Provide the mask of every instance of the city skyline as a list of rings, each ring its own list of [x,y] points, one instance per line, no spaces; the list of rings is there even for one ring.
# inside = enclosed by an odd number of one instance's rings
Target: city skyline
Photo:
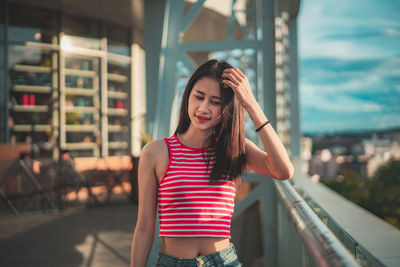
[[[303,133],[327,133],[362,130],[376,130],[400,127],[400,1],[383,1],[363,0],[347,1],[343,0],[333,1],[323,1],[303,0],[301,4],[298,25],[299,59],[299,84],[301,129]]]

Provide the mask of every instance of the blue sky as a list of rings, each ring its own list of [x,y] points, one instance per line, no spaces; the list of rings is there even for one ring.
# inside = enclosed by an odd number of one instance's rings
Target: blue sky
[[[337,0],[333,1],[321,0],[301,0],[300,14],[298,20],[300,108],[301,126],[303,133],[324,133],[351,130],[384,129],[394,127],[400,127],[400,0]]]

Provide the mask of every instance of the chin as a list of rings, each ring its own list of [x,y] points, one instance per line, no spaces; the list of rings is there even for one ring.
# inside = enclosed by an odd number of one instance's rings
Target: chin
[[[192,126],[193,124],[193,128],[198,131],[205,132],[212,132],[214,128],[215,127],[212,127],[204,125],[200,125],[196,123],[191,123]]]

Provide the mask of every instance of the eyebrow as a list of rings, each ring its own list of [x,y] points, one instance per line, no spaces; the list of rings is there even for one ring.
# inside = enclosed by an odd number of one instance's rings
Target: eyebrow
[[[202,95],[205,95],[205,93],[199,90],[195,90],[196,92]],[[211,96],[211,98],[215,98],[219,100],[221,100],[221,97],[213,96]]]

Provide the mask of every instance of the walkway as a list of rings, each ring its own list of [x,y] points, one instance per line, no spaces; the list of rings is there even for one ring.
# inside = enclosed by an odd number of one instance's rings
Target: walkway
[[[0,266],[39,266],[43,267],[50,266],[86,267],[93,266],[97,267],[108,266],[116,267],[129,266],[130,249],[133,231],[137,216],[137,205],[131,204],[112,204],[107,206],[88,208],[80,207],[70,208],[61,213],[57,212],[45,214],[40,212],[0,218]]]

